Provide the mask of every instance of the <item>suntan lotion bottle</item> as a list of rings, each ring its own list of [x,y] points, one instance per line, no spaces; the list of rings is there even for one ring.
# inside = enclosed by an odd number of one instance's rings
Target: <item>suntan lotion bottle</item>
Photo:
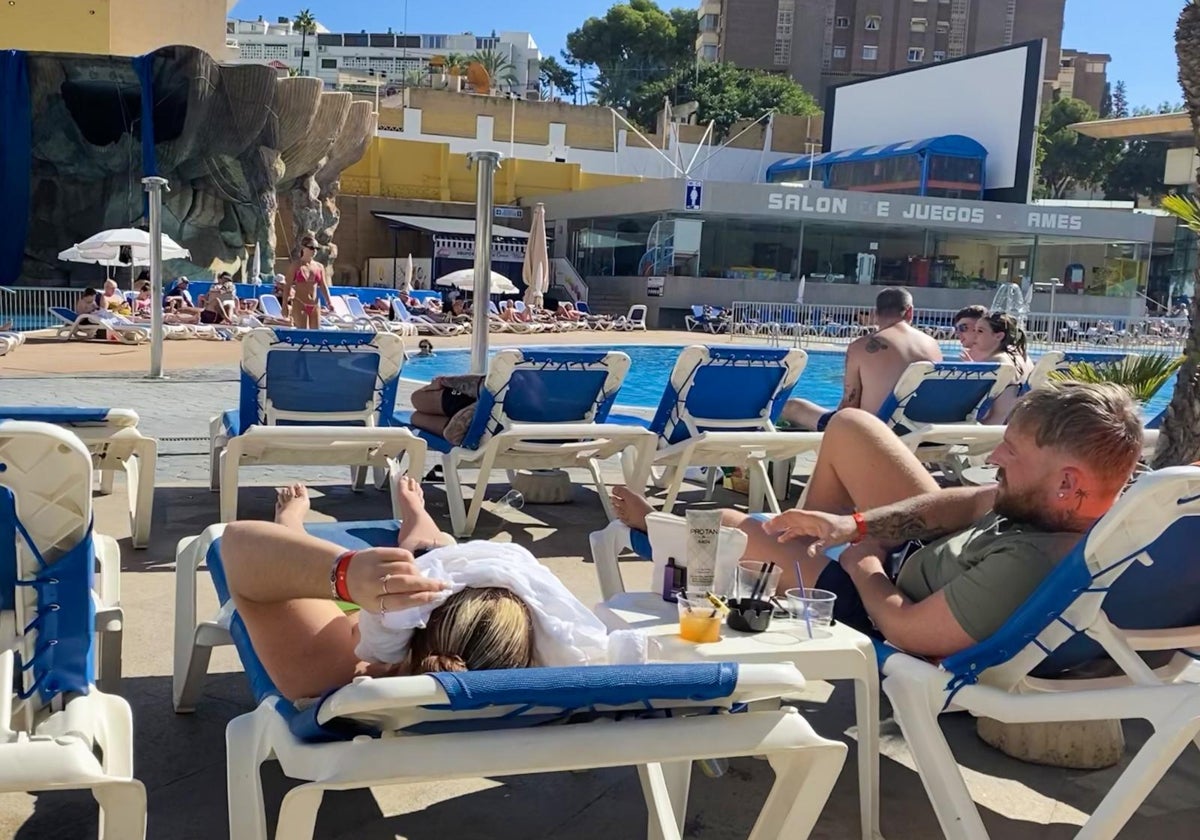
[[[712,591],[715,583],[718,544],[722,514],[719,510],[707,510],[703,511],[687,510],[686,517],[688,535],[686,547],[687,579],[689,590]]]

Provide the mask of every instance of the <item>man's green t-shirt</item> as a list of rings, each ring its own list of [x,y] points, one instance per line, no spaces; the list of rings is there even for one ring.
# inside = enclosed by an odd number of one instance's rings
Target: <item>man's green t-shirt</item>
[[[989,513],[966,530],[941,539],[919,550],[904,563],[896,583],[900,591],[913,601],[920,601],[943,589],[951,613],[965,631],[976,641],[985,639],[997,630],[1029,596],[1059,561],[1063,559],[1084,535],[1076,533],[1048,532]]]

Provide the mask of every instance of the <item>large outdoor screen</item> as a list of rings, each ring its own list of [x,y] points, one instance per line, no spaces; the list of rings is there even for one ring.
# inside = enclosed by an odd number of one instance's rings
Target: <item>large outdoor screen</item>
[[[824,151],[835,151],[867,147],[950,134],[963,134],[976,140],[988,150],[985,197],[990,200],[1025,202],[1030,199],[1036,130],[1040,112],[1045,45],[1039,40],[962,58],[835,86],[827,92]]]

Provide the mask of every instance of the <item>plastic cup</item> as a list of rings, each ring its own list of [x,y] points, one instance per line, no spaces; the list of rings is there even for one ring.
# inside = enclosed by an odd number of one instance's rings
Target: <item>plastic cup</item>
[[[795,619],[802,623],[806,631],[828,628],[832,624],[836,593],[818,589],[797,589],[788,589],[785,593],[789,614]]]
[[[720,629],[724,618],[723,611],[715,606],[708,598],[705,592],[690,591],[677,593],[677,604],[680,623],[680,637],[687,641],[700,644],[720,641]]]
[[[756,597],[762,600],[769,600],[776,592],[783,575],[783,568],[777,565],[770,567],[766,577],[766,585],[756,594],[754,590],[762,575],[762,569],[765,564],[757,561],[740,561],[735,570],[735,598],[740,600]]]

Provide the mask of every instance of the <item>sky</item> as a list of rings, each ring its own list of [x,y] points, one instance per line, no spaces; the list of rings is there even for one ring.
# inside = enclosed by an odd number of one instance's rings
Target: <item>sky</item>
[[[589,17],[602,15],[616,0],[516,0],[507,4],[490,0],[239,0],[232,13],[242,19],[289,17],[303,7],[309,8],[321,23],[333,31],[385,31],[390,26],[395,32],[433,33],[472,32],[481,36],[495,30],[530,31],[543,54],[557,55],[565,47],[566,35]],[[1173,38],[1174,24],[1184,0],[1067,0],[1064,39],[1064,47],[1112,55],[1108,79],[1126,81],[1130,105],[1154,107],[1164,100],[1179,102],[1181,95],[1176,78]],[[699,6],[697,0],[678,0],[674,3],[659,1],[661,6]]]

